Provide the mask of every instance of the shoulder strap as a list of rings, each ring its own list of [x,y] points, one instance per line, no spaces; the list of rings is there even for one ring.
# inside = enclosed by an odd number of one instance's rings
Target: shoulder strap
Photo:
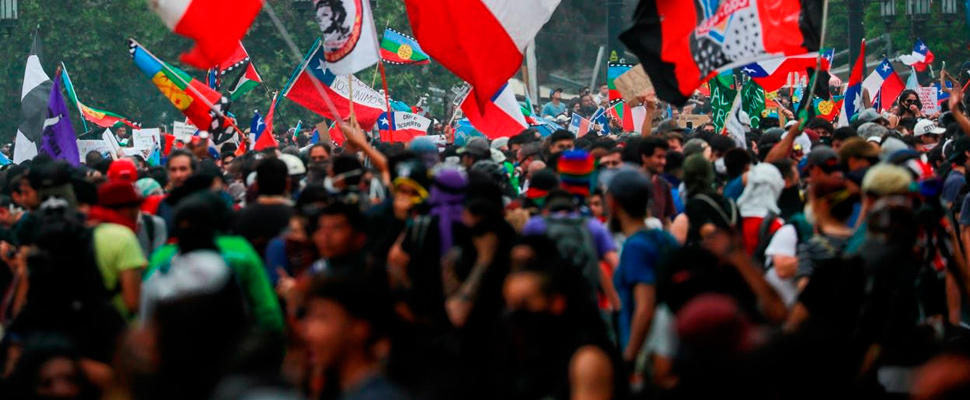
[[[149,246],[150,250],[154,246],[155,238],[155,226],[153,218],[152,219],[150,214],[140,214],[143,225],[145,225],[148,238]]]
[[[724,211],[721,206],[715,201],[711,198],[705,194],[699,194],[695,197],[709,205],[720,214],[724,221],[728,223],[733,226],[737,226],[737,217],[736,206],[732,200],[728,199],[730,210],[730,216],[726,215]]]

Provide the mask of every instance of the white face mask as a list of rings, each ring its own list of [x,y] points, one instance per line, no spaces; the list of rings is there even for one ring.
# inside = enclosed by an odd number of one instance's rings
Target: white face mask
[[[924,149],[928,152],[935,148],[938,144],[939,143],[930,143],[928,144],[923,144]]]

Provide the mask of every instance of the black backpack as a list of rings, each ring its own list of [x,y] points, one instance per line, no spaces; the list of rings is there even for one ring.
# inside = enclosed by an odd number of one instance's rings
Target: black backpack
[[[766,267],[767,255],[766,257],[765,252],[777,230],[774,232],[771,231],[771,227],[778,218],[778,214],[772,211],[764,218],[759,228],[757,246],[753,255],[753,259],[756,264],[764,268]]]

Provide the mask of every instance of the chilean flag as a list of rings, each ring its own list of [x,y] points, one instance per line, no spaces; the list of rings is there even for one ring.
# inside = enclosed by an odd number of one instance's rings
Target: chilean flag
[[[185,63],[200,69],[208,69],[216,66],[230,57],[236,49],[240,40],[244,37],[255,18],[261,10],[262,0],[157,0],[148,2],[153,12],[157,13],[167,27],[175,33],[195,40],[195,47],[179,59]]]
[[[280,146],[273,133],[273,121],[277,100],[277,96],[275,94],[269,110],[265,118],[264,129],[260,135],[259,133],[254,145],[254,150],[259,151],[269,148],[276,148]]]
[[[427,132],[431,125],[431,120],[417,114],[395,111],[382,114],[378,120],[378,127],[382,142],[410,142],[413,138],[421,136],[426,136]]]
[[[819,57],[819,53],[810,53],[806,54],[786,57],[780,57],[749,64],[741,68],[741,71],[750,77],[767,92],[772,92],[781,88],[787,84],[787,79],[790,73],[795,72],[804,72],[809,69],[813,69],[818,65]],[[826,52],[821,55],[821,70],[825,72],[829,70],[831,60],[828,56],[829,52]]]
[[[575,134],[578,139],[584,136],[589,132],[591,125],[590,120],[582,117],[578,114],[573,113],[570,125],[568,128],[569,131]]]
[[[872,97],[874,106],[878,104],[877,110],[882,111],[888,109],[905,88],[904,83],[895,71],[887,58],[884,58],[883,62],[864,80],[862,85],[864,89],[868,91]]]
[[[493,97],[482,103],[474,96],[470,94],[466,97],[461,106],[462,110],[473,126],[491,139],[503,137],[510,137],[518,134],[528,127],[520,106],[511,90],[507,84],[498,90]]]
[[[910,66],[921,72],[925,70],[927,66],[931,64],[934,60],[934,54],[921,39],[917,38],[914,48],[911,54],[905,55],[900,55],[899,60],[905,65]]]
[[[862,92],[862,76],[865,65],[865,40],[863,39],[861,46],[860,54],[852,69],[848,83],[838,122],[840,127],[849,125],[853,117],[863,109]]]
[[[349,118],[350,113],[350,79],[346,76],[338,76],[334,74],[327,68],[323,50],[319,40],[310,55],[303,63],[293,79],[283,92],[283,96],[324,117],[332,120]],[[358,122],[364,130],[372,129],[380,115],[386,111],[385,97],[357,79],[353,79],[353,98],[355,115]],[[339,115],[333,116],[323,96],[327,96],[333,103]]]
[[[518,71],[523,61],[525,49],[541,28],[550,18],[561,0],[404,0],[413,32],[417,40],[430,57],[473,86],[470,96],[476,104],[483,105],[506,85],[508,80]]]
[[[949,92],[943,90],[939,82],[934,82],[932,86],[937,90],[938,105],[941,105],[948,100],[950,96]],[[945,87],[952,89],[953,85],[948,79]]]

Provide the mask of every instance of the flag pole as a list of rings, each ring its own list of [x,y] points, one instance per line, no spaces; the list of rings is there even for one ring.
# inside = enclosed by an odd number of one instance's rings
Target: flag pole
[[[377,39],[377,35],[376,26],[371,22],[371,30],[374,36],[374,47],[378,57],[378,67],[382,80],[382,84],[384,92],[386,111],[393,122],[393,115],[389,100],[389,92],[384,64],[382,57],[380,55],[380,45]],[[370,15],[368,16],[373,20],[373,11],[369,7],[365,7]]]
[[[822,52],[819,52],[816,59],[816,67],[812,78],[809,82],[810,87],[808,94],[805,99],[807,105],[811,104],[812,101],[815,94],[815,88],[817,84],[817,79],[821,69]],[[828,13],[828,0],[823,0],[821,31],[819,45],[819,49],[824,48]],[[799,119],[799,129],[804,129],[804,126],[807,122],[807,106],[805,107],[800,107],[805,113],[805,118],[800,115],[795,116]]]
[[[67,82],[71,89],[74,94],[74,101],[79,113],[80,118],[85,131],[86,133],[89,129],[86,123],[86,119],[85,117],[78,98],[76,88],[75,88],[67,70],[64,61],[60,64],[64,74],[63,77]]]

